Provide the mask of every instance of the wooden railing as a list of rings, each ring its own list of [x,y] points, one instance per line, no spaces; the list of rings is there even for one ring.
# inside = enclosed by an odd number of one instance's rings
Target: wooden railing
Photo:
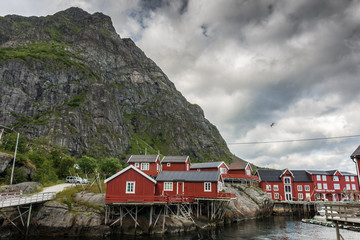
[[[45,193],[40,193],[28,195],[20,195],[16,197],[2,198],[0,200],[0,208],[15,206],[23,205],[27,204],[34,203],[42,202],[51,200],[56,194],[55,192],[43,192]]]
[[[233,193],[232,193],[221,192],[217,193],[217,198],[234,198],[237,196]]]
[[[324,203],[325,213],[326,219],[332,221],[339,221],[353,223],[359,223],[360,225],[360,204],[337,203]]]
[[[229,178],[244,179],[258,180],[257,181],[260,179],[256,176],[243,174],[225,174],[224,173],[223,178]]]
[[[19,197],[22,195],[22,191],[20,189],[19,191],[5,192],[0,193],[0,201],[6,199],[12,198]]]

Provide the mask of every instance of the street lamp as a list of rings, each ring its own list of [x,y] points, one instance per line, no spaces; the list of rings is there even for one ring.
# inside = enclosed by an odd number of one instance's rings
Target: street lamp
[[[7,127],[0,125],[0,127],[8,129],[17,133],[17,137],[15,149],[14,158],[12,168],[11,176],[10,181],[10,185],[12,185],[13,181],[14,170],[15,166],[16,157],[18,145],[19,137],[19,132],[14,131],[12,128]]]

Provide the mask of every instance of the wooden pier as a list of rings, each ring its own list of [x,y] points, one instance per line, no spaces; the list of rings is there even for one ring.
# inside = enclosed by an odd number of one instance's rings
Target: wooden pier
[[[339,226],[340,224],[344,226],[351,226],[360,227],[360,204],[358,203],[324,203],[325,212],[326,220],[335,224],[336,228],[336,232],[337,238],[338,240],[343,239],[343,238],[340,233]]]

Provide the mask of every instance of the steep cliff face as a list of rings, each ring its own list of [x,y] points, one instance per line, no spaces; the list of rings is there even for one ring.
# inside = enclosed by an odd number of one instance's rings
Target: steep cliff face
[[[119,156],[119,154],[144,153],[145,148],[150,152],[168,154],[184,154],[207,160],[224,159],[232,156],[215,126],[206,119],[201,108],[188,102],[156,64],[150,59],[129,39],[121,39],[115,31],[110,18],[100,13],[90,14],[78,8],[71,8],[51,16],[41,17],[23,17],[11,15],[0,18],[0,123],[13,127],[31,139],[42,136],[50,136],[54,141],[67,148],[75,154],[91,154],[97,156]]]

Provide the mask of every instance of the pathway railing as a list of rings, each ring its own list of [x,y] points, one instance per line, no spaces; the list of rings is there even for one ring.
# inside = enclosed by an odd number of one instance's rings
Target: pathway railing
[[[0,208],[15,206],[24,205],[26,204],[37,203],[51,200],[57,194],[54,192],[42,192],[44,193],[39,193],[28,195],[20,195],[16,197],[13,197],[13,196],[9,198],[2,197],[0,200]]]
[[[336,203],[324,203],[325,213],[326,219],[330,221],[335,221],[353,224],[360,224],[360,204]]]

